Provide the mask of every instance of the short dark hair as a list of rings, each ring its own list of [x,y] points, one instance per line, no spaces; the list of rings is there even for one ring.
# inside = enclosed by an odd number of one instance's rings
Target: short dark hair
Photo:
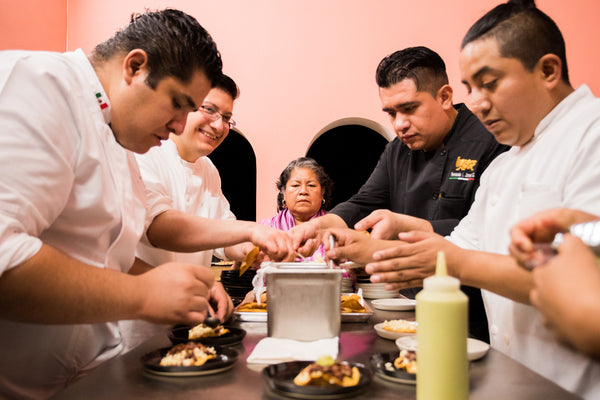
[[[237,85],[233,79],[227,75],[223,74],[220,78],[213,82],[213,88],[217,88],[222,90],[231,96],[235,100],[239,95],[239,89]]]
[[[110,38],[96,46],[92,54],[93,59],[99,61],[106,61],[116,54],[123,52],[127,53],[135,49],[142,49],[147,53],[149,73],[146,83],[154,90],[160,80],[169,76],[174,77],[184,82],[189,82],[194,72],[201,69],[211,83],[215,81],[222,75],[222,60],[215,43],[209,33],[200,25],[196,19],[181,11],[172,9],[166,9],[161,11],[146,12],[142,14],[132,14],[130,22],[126,27],[118,31]]]
[[[278,211],[285,209],[284,200],[284,192],[287,184],[294,169],[299,168],[306,168],[312,170],[315,174],[321,186],[323,195],[324,203],[321,208],[328,209],[331,199],[333,187],[333,182],[319,163],[313,159],[308,157],[300,157],[290,162],[282,172],[277,180],[276,185],[278,191],[277,202]]]
[[[499,50],[502,57],[518,59],[528,71],[532,71],[539,59],[546,54],[553,54],[559,57],[562,63],[561,79],[570,85],[566,55],[566,51],[564,39],[557,25],[551,18],[536,7],[534,0],[511,0],[506,3],[498,5],[483,16],[469,29],[462,42],[461,49],[475,40],[492,38],[497,41]]]
[[[395,52],[381,60],[376,71],[376,79],[377,85],[381,88],[388,88],[397,83],[405,79],[410,79],[414,81],[417,91],[428,92],[434,97],[436,97],[438,90],[444,85],[448,84],[448,78],[444,61],[437,53],[426,47],[419,46],[406,48]]]

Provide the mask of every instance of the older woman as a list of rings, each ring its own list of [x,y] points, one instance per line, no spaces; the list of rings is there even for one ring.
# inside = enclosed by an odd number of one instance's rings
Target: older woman
[[[333,182],[318,163],[311,158],[301,157],[289,163],[287,167],[283,170],[276,184],[278,191],[277,200],[278,214],[271,218],[260,221],[258,223],[286,231],[313,218],[326,214],[331,197]],[[324,259],[322,246],[307,260]]]

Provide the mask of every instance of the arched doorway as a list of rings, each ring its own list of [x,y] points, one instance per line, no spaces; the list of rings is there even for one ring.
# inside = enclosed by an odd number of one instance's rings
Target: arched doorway
[[[218,170],[221,177],[223,193],[228,200],[232,211],[238,220],[256,221],[256,182],[257,178],[256,161],[256,157],[250,142],[235,128],[230,131],[228,136],[219,147],[210,154],[209,157]]]
[[[334,182],[331,207],[346,200],[358,191],[368,178],[376,165],[382,152],[389,141],[393,136],[381,125],[370,120],[359,118],[346,118],[334,122],[328,125],[317,134],[307,150],[306,156],[315,159],[325,170]]]

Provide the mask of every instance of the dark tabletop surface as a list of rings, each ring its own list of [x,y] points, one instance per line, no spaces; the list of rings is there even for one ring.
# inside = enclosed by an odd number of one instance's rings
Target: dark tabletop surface
[[[281,399],[286,398],[270,391],[261,374],[264,365],[247,364],[246,360],[258,342],[267,335],[267,324],[263,322],[235,322],[231,325],[247,330],[247,334],[242,343],[233,346],[239,353],[239,357],[233,368],[219,374],[195,377],[159,377],[145,372],[141,358],[149,352],[172,345],[166,334],[153,337],[128,353],[103,364],[88,375],[57,394],[53,399],[216,399],[220,400],[239,399]],[[524,399],[562,400],[579,398],[494,349],[490,349],[486,356],[479,360],[471,362],[469,370],[470,399],[476,400],[503,399],[519,400]],[[374,315],[366,322],[341,323],[339,359],[368,365],[371,354],[398,351],[394,341],[380,338],[372,327],[377,323],[392,319],[414,319],[414,311],[383,311],[375,309]],[[356,399],[416,399],[415,386],[389,382],[375,375],[365,391],[351,398]]]

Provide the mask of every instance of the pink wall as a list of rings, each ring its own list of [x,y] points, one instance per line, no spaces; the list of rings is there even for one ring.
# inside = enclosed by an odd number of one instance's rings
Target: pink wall
[[[241,96],[236,105],[235,116],[238,126],[254,147],[258,161],[257,218],[265,218],[272,215],[275,209],[275,193],[274,182],[281,170],[291,159],[303,155],[316,134],[325,126],[336,120],[351,117],[367,118],[388,127],[388,121],[381,111],[374,81],[374,70],[382,57],[400,48],[416,45],[426,45],[439,52],[446,61],[456,100],[462,101],[465,91],[460,84],[457,62],[459,44],[467,28],[483,13],[497,4],[499,0],[426,0],[419,2],[380,0],[369,2],[362,0],[306,0],[299,2],[268,0],[180,0],[176,1],[156,0],[68,0],[68,49],[83,48],[86,52],[126,23],[132,12],[169,7],[179,8],[195,16],[214,37],[223,56],[225,71],[237,81],[241,89]],[[560,0],[537,0],[538,7],[554,18],[565,36],[572,82],[576,87],[585,81],[600,96],[600,58],[597,54],[600,29],[597,18],[600,13],[600,3],[596,0],[579,0],[575,2]],[[42,23],[30,24],[21,17],[21,23],[8,29],[4,22],[6,13],[2,12],[2,38],[6,33],[16,37],[22,33],[46,36],[46,31]],[[43,17],[49,13],[47,1],[20,0],[15,7],[11,1],[9,8]],[[45,36],[38,43],[22,45],[28,48],[45,48]],[[50,21],[54,33],[60,33],[62,27],[55,21]],[[38,9],[29,10],[24,6],[36,3]],[[59,6],[67,0],[53,0],[52,4]],[[1,48],[8,48],[3,37],[0,42]]]
[[[0,0],[0,46],[0,50],[11,49],[65,51],[67,39],[67,0]]]

